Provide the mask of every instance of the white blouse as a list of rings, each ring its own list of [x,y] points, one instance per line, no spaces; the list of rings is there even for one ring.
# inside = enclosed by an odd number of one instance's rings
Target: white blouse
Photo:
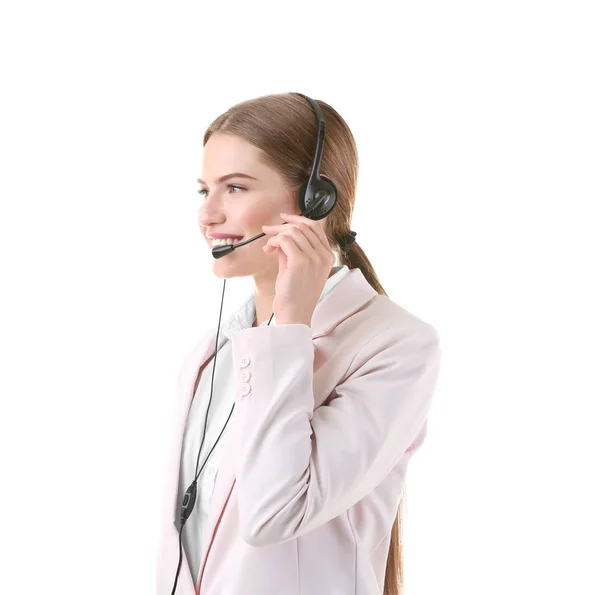
[[[213,395],[206,427],[206,434],[198,462],[198,469],[200,469],[224,426],[232,408],[237,384],[232,365],[231,336],[235,331],[252,327],[255,317],[255,299],[253,290],[250,295],[230,318],[222,324],[219,333],[219,345],[223,336],[225,341],[218,350],[216,370],[214,374]],[[233,413],[225,429],[198,478],[196,502],[192,511],[183,528],[182,542],[193,577],[197,581],[201,556],[206,546],[205,540],[207,536],[204,532],[223,448],[229,428],[235,423],[236,408]],[[200,446],[210,394],[213,366],[209,363],[202,374],[187,418],[182,447],[179,486],[179,495],[176,518],[179,520],[183,496],[193,480],[196,472],[196,463]],[[326,282],[318,303],[351,271],[347,265],[334,266],[334,273]],[[270,326],[276,325],[276,319],[274,315]],[[263,322],[260,326],[267,326],[268,320]]]

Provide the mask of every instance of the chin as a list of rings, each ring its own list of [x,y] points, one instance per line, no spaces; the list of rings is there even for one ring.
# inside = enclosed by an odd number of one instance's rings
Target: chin
[[[234,263],[225,262],[230,258],[231,254],[219,259],[214,259],[213,266],[213,272],[216,277],[224,279],[239,277],[247,277],[256,274],[252,267],[247,264],[245,266]]]

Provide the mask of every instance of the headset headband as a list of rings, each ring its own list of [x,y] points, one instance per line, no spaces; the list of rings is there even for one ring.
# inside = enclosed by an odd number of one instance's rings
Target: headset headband
[[[316,101],[309,97],[301,93],[295,92],[295,94],[302,97],[308,101],[316,115],[318,123],[318,132],[317,145],[315,151],[312,168],[309,177],[309,181],[315,179],[319,179],[319,170],[322,158],[325,138],[326,125],[324,117],[320,108]]]

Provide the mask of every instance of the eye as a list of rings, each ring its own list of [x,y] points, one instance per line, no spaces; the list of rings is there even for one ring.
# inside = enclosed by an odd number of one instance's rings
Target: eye
[[[208,191],[205,187],[201,189],[197,190],[198,194],[203,197],[206,198]],[[234,189],[240,191],[245,190],[245,188],[237,185],[231,184],[230,184],[226,186],[229,187],[227,188]],[[239,193],[237,192],[232,192],[235,193]]]

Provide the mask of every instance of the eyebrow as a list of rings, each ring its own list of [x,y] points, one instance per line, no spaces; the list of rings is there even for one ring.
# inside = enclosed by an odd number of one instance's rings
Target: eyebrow
[[[243,173],[237,172],[238,173],[233,173],[227,174],[221,177],[217,180],[217,183],[221,183],[231,178],[237,177],[241,178],[245,178],[253,180],[257,180],[257,178],[251,176]],[[205,185],[208,185],[205,181],[199,178],[198,177],[198,182]]]

